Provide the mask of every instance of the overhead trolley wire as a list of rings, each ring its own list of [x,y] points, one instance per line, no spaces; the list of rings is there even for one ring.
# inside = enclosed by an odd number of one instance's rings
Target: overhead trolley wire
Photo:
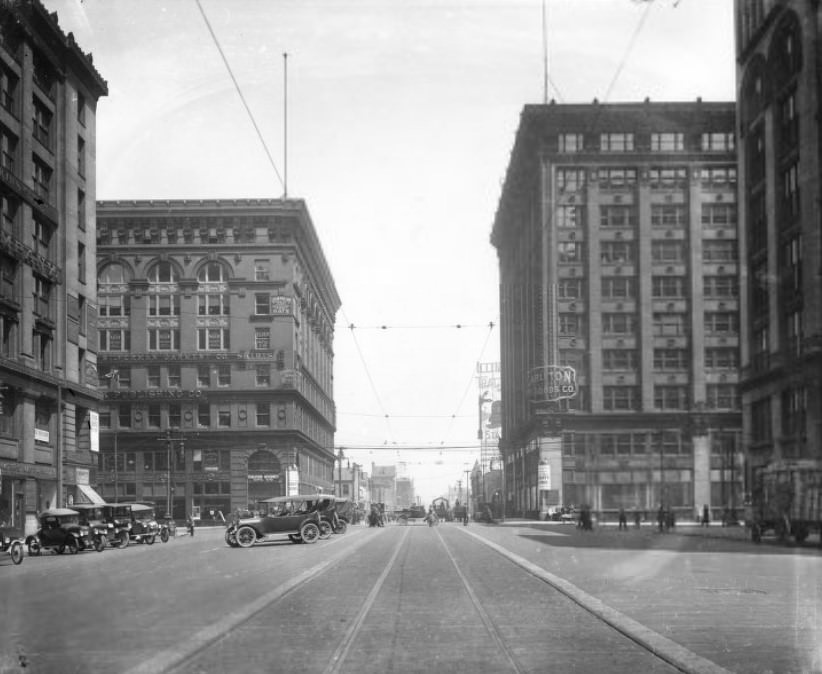
[[[285,190],[285,182],[282,177],[270,152],[259,127],[241,89],[222,48],[202,6],[200,0],[195,1],[207,27],[215,45],[221,57],[235,88],[246,111],[278,180]]]

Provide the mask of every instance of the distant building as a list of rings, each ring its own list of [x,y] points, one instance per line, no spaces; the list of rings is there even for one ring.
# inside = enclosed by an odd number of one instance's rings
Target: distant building
[[[406,507],[416,504],[416,498],[413,480],[409,477],[398,477],[396,480],[396,501],[399,507]]]
[[[109,385],[100,416],[102,443],[98,484],[107,501],[150,500],[180,520],[191,513],[206,520],[276,495],[334,491],[333,325],[341,302],[305,203],[299,200],[254,199],[194,201],[106,201],[97,203],[100,372]]]
[[[717,509],[740,503],[743,472],[739,378],[739,270],[737,230],[737,182],[734,104],[697,101],[677,103],[564,104],[528,105],[523,110],[493,229],[492,242],[498,253],[501,289],[502,442],[507,513],[543,517],[556,504],[587,504],[606,515],[622,508],[656,509],[660,503],[690,516],[705,503]]]
[[[370,478],[370,488],[371,502],[384,504],[386,511],[392,511],[398,507],[396,480],[397,470],[395,466],[378,466],[373,463]]]
[[[94,204],[96,185],[95,142],[97,100],[107,94],[107,85],[93,65],[91,56],[83,53],[71,34],[66,36],[39,0],[0,3],[0,273],[0,510],[0,523],[31,532],[37,527],[35,512],[99,497],[90,486],[96,463],[97,368]]]
[[[818,115],[821,102],[819,53],[822,47],[819,31],[822,15],[819,3],[794,0],[747,0],[736,3],[737,57],[737,112],[740,135],[739,148],[742,261],[746,270],[742,287],[742,395],[744,430],[752,472],[774,460],[822,462],[822,308],[820,212],[822,193],[822,132]]]

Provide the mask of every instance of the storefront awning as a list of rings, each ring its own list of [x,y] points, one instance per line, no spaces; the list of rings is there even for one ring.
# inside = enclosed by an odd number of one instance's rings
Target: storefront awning
[[[86,502],[93,504],[104,504],[105,500],[98,494],[95,489],[88,485],[77,484],[78,493],[81,497],[80,502]]]

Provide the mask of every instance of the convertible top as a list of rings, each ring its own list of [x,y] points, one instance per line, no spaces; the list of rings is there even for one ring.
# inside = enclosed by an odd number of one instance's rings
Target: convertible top
[[[259,503],[280,503],[296,501],[316,501],[326,499],[335,499],[334,495],[330,494],[326,494],[305,494],[289,496],[270,497],[270,498],[260,500]]]
[[[46,510],[40,513],[39,517],[48,516],[60,516],[75,515],[79,515],[79,512],[76,510],[65,508],[51,508],[53,509]]]

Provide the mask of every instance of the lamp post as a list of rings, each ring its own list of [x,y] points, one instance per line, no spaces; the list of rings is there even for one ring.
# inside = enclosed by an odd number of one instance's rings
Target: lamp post
[[[113,447],[114,453],[114,489],[115,503],[119,502],[118,466],[118,437],[119,417],[118,415],[117,423],[114,427],[114,443]],[[109,389],[113,388],[115,381],[119,387],[119,371],[116,369],[110,369],[109,372],[104,375],[109,381]],[[111,413],[109,413],[109,419],[111,424]]]
[[[466,475],[466,508],[470,507],[469,506],[470,500],[470,485],[469,478],[470,470],[467,469],[464,471]],[[469,513],[470,515],[470,508]]]
[[[339,463],[338,470],[338,476],[337,487],[335,490],[335,495],[342,497],[342,461],[344,457],[344,447],[339,447],[339,451],[337,457]]]

